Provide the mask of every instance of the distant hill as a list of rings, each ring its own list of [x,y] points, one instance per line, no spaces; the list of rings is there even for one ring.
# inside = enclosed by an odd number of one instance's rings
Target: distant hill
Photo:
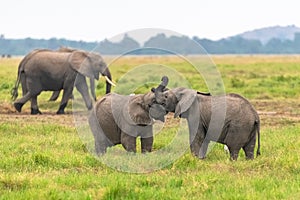
[[[31,38],[19,39],[6,39],[4,35],[0,35],[0,56],[2,57],[14,55],[25,55],[32,50],[38,48],[57,49],[62,46],[81,49],[89,51],[93,50],[101,53],[102,54],[109,54],[113,55],[125,53],[130,54],[170,54],[174,53],[185,54],[201,54],[206,51],[210,54],[300,54],[300,28],[293,25],[284,27],[280,26],[268,27],[246,32],[230,37],[221,39],[216,41],[203,38],[199,38],[195,35],[192,39],[202,46],[205,49],[203,50],[187,36],[175,35],[167,35],[163,33],[159,33],[149,38],[144,44],[140,44],[136,38],[125,34],[121,40],[117,42],[106,40],[99,42],[74,41],[65,39],[52,38],[47,40],[43,39],[35,39]]]
[[[294,40],[294,37],[295,33],[299,32],[300,34],[300,28],[295,26],[296,25],[291,25],[287,26],[276,26],[263,28],[245,32],[236,36],[239,36],[243,38],[243,39],[254,40],[258,40],[263,44],[265,44],[274,38],[278,39],[282,41],[289,40]]]

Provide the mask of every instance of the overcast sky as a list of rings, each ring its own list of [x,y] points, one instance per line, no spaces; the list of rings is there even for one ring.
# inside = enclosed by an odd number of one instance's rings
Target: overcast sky
[[[147,28],[159,28],[171,30],[189,36],[196,36],[215,40],[234,35],[250,30],[265,27],[278,25],[282,26],[293,25],[300,27],[300,14],[298,2],[294,0],[246,0],[186,0],[182,1],[170,0],[150,0],[146,1],[140,0],[71,0],[5,0],[0,3],[0,34],[4,34],[5,38],[23,38],[27,37],[48,39],[54,37],[76,40],[93,41],[100,41],[106,38],[111,38],[118,34],[136,29]]]

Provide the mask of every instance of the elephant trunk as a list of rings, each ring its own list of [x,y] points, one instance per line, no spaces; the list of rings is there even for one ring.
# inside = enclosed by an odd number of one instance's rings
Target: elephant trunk
[[[94,101],[97,101],[95,90],[95,80],[92,78],[90,78],[90,89],[92,97]]]
[[[103,71],[102,75],[107,77],[110,81],[112,81],[112,77],[110,72],[108,68],[106,68],[104,72]],[[106,82],[106,94],[110,93],[111,91],[111,85],[112,85],[107,79]]]
[[[162,81],[160,85],[155,89],[155,95],[156,97],[160,94],[158,93],[162,93],[164,89],[165,89],[168,84],[168,77],[167,76],[163,76],[161,80]]]

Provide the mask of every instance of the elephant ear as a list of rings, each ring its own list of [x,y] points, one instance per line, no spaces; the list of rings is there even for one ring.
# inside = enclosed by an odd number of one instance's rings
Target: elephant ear
[[[137,96],[133,96],[129,101],[128,110],[129,108],[129,114],[131,119],[134,123],[136,125],[140,125],[144,126],[152,124],[152,120],[149,115],[149,114],[144,108],[143,95],[135,95]]]
[[[86,53],[82,51],[75,51],[73,52],[72,52],[69,58],[69,62],[72,68],[73,69],[77,71],[79,73],[90,78],[96,78],[94,75],[91,61],[87,53]]]
[[[179,89],[174,89],[173,93],[175,94],[178,101],[177,105],[176,106],[175,111],[174,118],[178,117],[179,115],[187,111],[191,106],[193,102],[194,102],[197,95],[197,93],[195,90],[184,88],[177,88]]]

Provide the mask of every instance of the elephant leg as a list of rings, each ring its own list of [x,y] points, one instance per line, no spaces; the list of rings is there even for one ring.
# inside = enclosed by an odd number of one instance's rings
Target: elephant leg
[[[200,155],[200,149],[202,144],[204,140],[204,135],[203,131],[201,131],[197,130],[199,131],[195,134],[191,134],[191,132],[189,136],[190,138],[189,137],[190,144],[190,148],[191,152],[194,156],[199,157]]]
[[[50,101],[56,101],[58,98],[60,94],[60,91],[54,91],[52,94],[52,95],[49,100]],[[74,97],[72,93],[69,99],[74,99]]]
[[[230,146],[228,146],[230,154],[230,160],[235,161],[237,160],[240,148],[233,148]]]
[[[26,77],[24,72],[21,72],[20,79],[20,80],[22,87],[22,96],[25,96],[27,94],[28,90],[27,91]]]
[[[35,78],[29,78],[25,76],[25,74],[24,73],[21,77],[23,94],[25,92],[27,93],[21,98],[14,103],[14,106],[18,112],[21,112],[22,107],[27,101],[31,99],[31,114],[37,114],[41,112],[38,110],[37,101],[37,96],[41,93],[42,89],[41,85],[40,84],[39,79]]]
[[[153,141],[153,137],[142,138],[141,136],[141,149],[142,153],[150,152],[152,151]]]
[[[105,154],[108,146],[111,146],[109,145],[108,144],[107,139],[104,133],[100,127],[101,130],[100,131],[98,127],[97,130],[98,131],[93,131],[94,138],[95,142],[95,150],[97,155],[99,156]],[[96,128],[95,126],[93,127],[91,127],[91,129]],[[95,125],[98,126],[100,125]]]
[[[95,138],[95,149],[97,156],[99,156],[105,154],[107,149],[108,145],[107,146],[105,140],[103,140],[103,136],[105,137],[102,133],[98,133],[98,134]]]
[[[201,147],[200,148],[199,157],[200,159],[204,159],[206,156],[207,151],[208,147],[208,145],[210,141],[205,139],[202,143]]]
[[[59,96],[60,92],[61,91],[54,91],[52,94],[52,95],[49,100],[50,101],[56,101]]]
[[[136,152],[136,137],[134,137],[122,132],[121,135],[121,143],[123,147],[124,147],[126,151],[131,152],[137,153]]]
[[[27,92],[23,97],[18,100],[15,101],[14,105],[15,109],[19,112],[21,112],[21,110],[23,106],[27,101],[31,99],[31,93],[29,92]]]
[[[37,114],[42,114],[38,107],[37,100],[37,96],[39,95],[34,95],[33,97],[32,95],[31,102],[31,114],[34,114],[32,115]]]
[[[61,101],[60,106],[57,112],[57,114],[63,114],[65,113],[64,110],[67,105],[69,98],[72,93],[73,89],[72,87],[68,87],[70,88],[65,88],[63,94],[63,96]]]
[[[201,145],[199,140],[198,139],[197,141],[195,137],[194,139],[191,143],[190,141],[190,149],[192,154],[197,157],[199,156],[200,149]]]
[[[113,146],[113,143],[109,141],[109,140],[105,135],[103,130],[101,127],[99,122],[97,118],[94,110],[93,110],[90,115],[88,120],[89,124],[89,126],[93,134],[95,143],[95,151],[97,155],[98,156],[102,155],[106,153],[107,147],[112,146]]]
[[[244,152],[245,152],[246,158],[247,160],[251,160],[254,159],[254,152],[256,140],[256,138],[255,131],[254,133],[250,140],[243,148]]]
[[[83,98],[85,102],[86,106],[89,109],[87,110],[91,110],[93,106],[92,101],[89,94],[88,88],[85,77],[82,75],[78,74],[77,76],[75,85],[78,91],[79,91]]]

